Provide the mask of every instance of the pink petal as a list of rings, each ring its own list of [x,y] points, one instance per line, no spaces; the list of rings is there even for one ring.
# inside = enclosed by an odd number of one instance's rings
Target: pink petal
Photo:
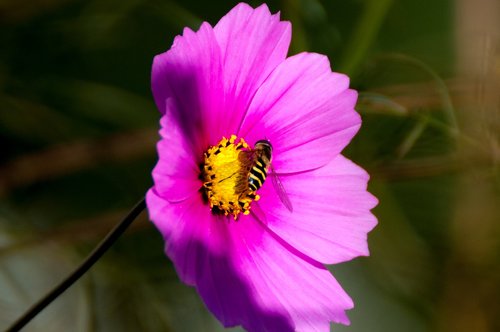
[[[267,310],[271,310],[278,304],[286,310],[295,324],[293,331],[330,331],[330,321],[345,324],[350,324],[344,311],[353,307],[352,301],[335,279],[322,265],[308,259],[268,232],[260,222],[246,218],[240,222],[232,224],[230,229],[233,247],[232,249],[234,265],[238,270],[240,275],[244,276],[255,302]],[[250,328],[251,322],[244,322],[243,326],[251,331],[288,331],[292,329],[274,329],[270,326],[262,326],[255,328]]]
[[[293,212],[288,211],[279,200],[270,180],[266,181],[260,192],[261,198],[259,205],[265,213],[267,226],[280,237],[301,252],[310,257],[322,263],[331,264],[350,260],[355,257],[368,255],[367,233],[374,228],[377,222],[375,217],[370,211],[377,203],[377,199],[365,190],[369,176],[365,171],[341,155],[340,155],[323,167],[312,171],[289,175],[284,175],[280,177],[293,207]]]
[[[165,251],[167,255],[172,261],[181,280],[190,285],[196,285],[199,277],[204,274],[204,268],[205,260],[212,255],[223,255],[225,247],[217,241],[219,237],[215,236],[211,236],[211,234],[219,234],[214,229],[217,225],[214,220],[209,207],[203,204],[201,196],[195,195],[181,202],[175,203],[170,203],[161,197],[154,187],[147,192],[146,201],[148,208],[150,218],[159,230],[163,236],[165,241]]]
[[[246,4],[239,4],[231,11],[213,28],[207,23],[203,23],[197,33],[185,28],[182,36],[176,37],[170,50],[155,57],[152,70],[152,89],[156,104],[161,113],[166,113],[166,100],[171,99],[177,110],[177,116],[187,135],[194,138],[201,137],[200,146],[215,145],[224,136],[228,137],[236,132],[255,92],[272,70],[285,59],[291,36],[290,22],[280,22],[279,15],[272,15],[264,4],[255,10]]]
[[[155,185],[155,189],[161,197],[171,202],[181,201],[197,193],[202,185],[201,181],[198,179],[199,169],[198,165],[200,161],[196,160],[196,156],[193,152],[192,142],[183,132],[182,128],[175,119],[174,112],[170,106],[169,111],[162,117],[160,122],[162,127],[160,131],[161,139],[157,145],[159,159],[152,173]]]
[[[214,217],[198,195],[193,196],[180,203],[170,203],[161,198],[153,187],[147,194],[147,202],[151,218],[164,237],[166,254],[173,262],[181,280],[190,285],[195,286],[208,308],[226,327],[241,325],[249,331],[329,331],[329,322],[350,323],[344,311],[353,307],[352,301],[335,279],[323,266],[304,256],[278,238],[250,216],[245,216],[236,222],[223,218]]]
[[[213,131],[213,125],[217,120],[212,117],[213,113],[221,108],[221,102],[224,96],[222,82],[223,78],[221,60],[220,49],[211,26],[207,23],[203,23],[198,31],[194,32],[189,29],[184,29],[183,35],[175,38],[174,43],[170,50],[154,57],[152,72],[152,89],[156,104],[161,113],[165,113],[167,108],[167,100],[171,101],[178,122],[182,127],[186,135],[193,139],[201,140],[198,145],[206,150],[210,140],[210,135]],[[218,140],[222,137],[222,133],[217,132]]]
[[[161,198],[153,188],[148,193],[146,197],[150,217],[162,234],[165,240],[165,252],[172,261],[181,280],[190,285],[195,286],[209,309],[226,327],[243,324],[251,331],[291,331],[293,327],[290,317],[279,301],[271,296],[270,289],[263,284],[259,294],[267,297],[267,307],[256,301],[254,290],[250,287],[247,277],[247,273],[241,274],[239,269],[235,268],[234,263],[231,258],[235,254],[228,228],[236,223],[224,218],[217,218],[212,215],[208,207],[202,204],[200,197],[194,196],[180,203],[170,203]],[[247,218],[246,222],[254,222]]]
[[[221,19],[214,28],[215,34],[221,49],[224,75],[225,107],[213,114],[220,121],[215,129],[219,132],[222,127],[231,134],[236,133],[250,102],[256,91],[269,74],[286,58],[291,37],[291,26],[289,22],[281,22],[278,14],[272,16],[265,4],[255,9],[244,3],[240,3]]]
[[[361,119],[354,109],[358,93],[348,89],[349,80],[347,76],[331,72],[328,59],[322,55],[310,53],[302,53],[291,57],[277,67],[259,89],[252,102],[239,134],[251,144],[260,139],[269,139],[273,146],[273,164],[278,173],[296,172],[318,168],[333,159],[349,142],[360,127]]]

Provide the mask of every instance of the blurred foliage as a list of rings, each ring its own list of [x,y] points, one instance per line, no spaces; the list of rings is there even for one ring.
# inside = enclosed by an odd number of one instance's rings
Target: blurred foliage
[[[380,223],[370,236],[371,257],[330,267],[356,303],[350,327],[335,326],[336,331],[498,331],[500,306],[500,178],[498,169],[500,128],[498,90],[500,54],[498,23],[481,30],[481,15],[464,9],[464,1],[374,0],[269,0],[269,7],[293,23],[292,54],[305,50],[328,54],[334,70],[351,74],[353,87],[360,91],[358,108],[364,120],[362,130],[345,152],[373,175],[369,189],[381,200],[375,211]],[[8,0],[0,2],[0,205],[0,328],[5,327],[76,265],[151,185],[150,173],[156,159],[155,146],[158,116],[150,92],[150,69],[153,56],[166,50],[185,25],[195,29],[204,19],[213,24],[237,2],[233,1],[161,0],[42,0],[29,3]],[[180,283],[170,262],[164,257],[162,238],[143,216],[90,272],[27,327],[27,331],[223,331],[219,323],[207,312],[194,290]],[[465,35],[456,17],[479,18],[477,35]],[[498,10],[495,0],[484,0],[478,10]],[[484,41],[484,47],[468,47],[467,41]],[[256,7],[261,1],[248,2]],[[472,49],[476,57],[467,57]]]

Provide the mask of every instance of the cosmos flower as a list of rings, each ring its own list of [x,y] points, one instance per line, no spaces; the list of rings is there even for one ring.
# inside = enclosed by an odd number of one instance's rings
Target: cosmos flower
[[[358,93],[348,88],[348,77],[331,71],[327,56],[311,53],[301,53],[287,58],[292,29],[289,22],[280,21],[279,14],[272,15],[266,5],[255,8],[241,2],[213,27],[205,21],[196,32],[186,28],[168,51],[155,57],[152,72],[152,90],[161,118],[161,139],[157,145],[159,160],[153,171],[154,185],[146,196],[150,218],[164,237],[166,255],[172,260],[181,281],[196,288],[207,307],[226,327],[240,325],[250,331],[329,331],[330,322],[349,324],[345,310],[353,308],[353,302],[324,265],[348,261],[355,257],[368,255],[367,234],[377,223],[370,211],[378,202],[366,189],[369,174],[340,154],[359,128],[362,121],[354,109]]]

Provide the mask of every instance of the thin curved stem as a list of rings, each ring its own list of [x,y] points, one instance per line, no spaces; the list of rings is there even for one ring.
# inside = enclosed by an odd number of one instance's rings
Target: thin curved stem
[[[117,240],[146,207],[145,200],[143,197],[121,222],[117,224],[74,271],[59,284],[33,305],[6,330],[8,332],[18,331],[22,328],[47,306],[60,295],[76,281],[86,273]]]

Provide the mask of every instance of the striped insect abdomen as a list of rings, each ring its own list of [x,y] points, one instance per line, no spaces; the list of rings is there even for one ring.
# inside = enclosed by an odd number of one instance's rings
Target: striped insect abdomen
[[[257,190],[262,186],[266,178],[267,174],[267,166],[268,166],[263,160],[263,158],[259,157],[255,162],[249,173],[248,185],[250,190],[255,192]]]

